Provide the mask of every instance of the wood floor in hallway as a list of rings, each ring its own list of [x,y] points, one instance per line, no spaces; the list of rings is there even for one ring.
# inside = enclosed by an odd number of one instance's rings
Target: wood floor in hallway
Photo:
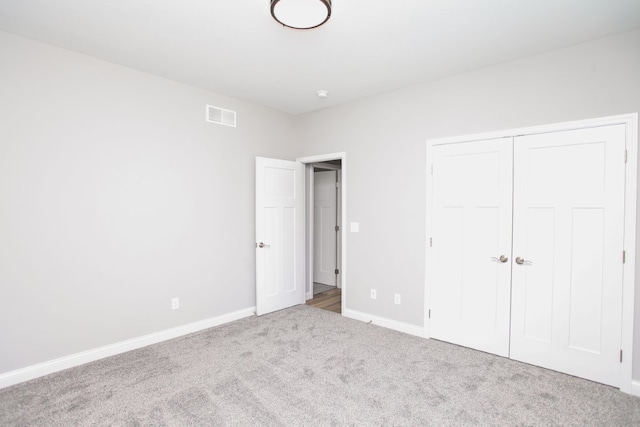
[[[323,309],[337,313],[341,313],[341,288],[335,288],[316,294],[313,299],[308,300],[306,304],[315,307]]]

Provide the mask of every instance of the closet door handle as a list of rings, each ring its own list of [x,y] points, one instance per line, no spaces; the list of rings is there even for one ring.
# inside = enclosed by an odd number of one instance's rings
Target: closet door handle
[[[527,265],[531,265],[532,263],[532,261],[523,259],[524,258],[518,257],[515,260],[516,263],[520,265],[526,264]]]
[[[508,257],[504,255],[502,255],[499,258],[495,257],[491,257],[491,260],[498,262],[505,263],[508,261]]]

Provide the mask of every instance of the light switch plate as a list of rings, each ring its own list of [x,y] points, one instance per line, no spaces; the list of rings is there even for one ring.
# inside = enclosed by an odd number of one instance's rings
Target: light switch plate
[[[353,232],[359,232],[359,223],[353,222],[351,223],[350,224],[350,231]]]

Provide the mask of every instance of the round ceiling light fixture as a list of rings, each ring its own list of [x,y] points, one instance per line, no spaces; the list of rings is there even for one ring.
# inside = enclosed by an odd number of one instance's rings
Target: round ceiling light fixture
[[[271,13],[274,19],[283,26],[295,29],[310,29],[318,27],[327,22],[331,15],[331,0],[271,0]]]

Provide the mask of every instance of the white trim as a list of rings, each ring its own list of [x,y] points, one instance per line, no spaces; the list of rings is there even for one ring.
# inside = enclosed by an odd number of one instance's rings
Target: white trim
[[[621,347],[624,356],[621,364],[620,377],[620,391],[638,395],[638,382],[633,382],[633,350],[635,297],[636,249],[636,226],[638,133],[638,113],[628,114],[523,128],[503,130],[491,132],[427,140],[426,210],[425,295],[425,304],[424,325],[426,336],[429,336],[429,325],[428,312],[430,308],[430,289],[431,253],[429,245],[429,238],[432,234],[431,225],[431,200],[432,196],[431,179],[431,167],[432,147],[436,145],[469,142],[480,140],[536,134],[622,124],[626,125],[626,138],[627,160],[625,175],[624,245],[626,253],[626,262],[623,266],[623,294]]]
[[[624,357],[621,365],[620,390],[627,393],[633,393],[633,352],[635,305],[636,244],[637,228],[637,185],[638,113],[620,116],[620,121],[625,124],[627,133],[626,138],[627,160],[625,174],[624,240],[624,249],[626,253],[626,261],[623,265],[623,293],[621,347]]]
[[[255,315],[255,307],[250,307],[223,315],[200,321],[195,322],[150,334],[77,353],[34,365],[0,374],[0,389],[63,370],[147,346],[234,321]]]
[[[635,381],[635,380],[631,382],[631,390],[629,394],[640,397],[640,381]]]
[[[296,161],[306,164],[313,163],[317,163],[336,160],[343,160],[347,157],[345,152],[335,152],[337,153],[332,153],[320,155],[308,156],[297,158],[296,157]]]
[[[306,185],[307,205],[306,204],[307,214],[306,222],[307,230],[305,231],[307,256],[305,261],[305,265],[307,268],[307,286],[308,290],[307,295],[307,300],[312,299],[314,291],[314,272],[313,263],[315,254],[314,252],[315,238],[314,231],[315,212],[314,208],[315,190],[315,176],[313,164],[305,164],[307,182],[304,184]]]
[[[381,317],[353,310],[343,310],[343,316],[353,319],[383,327],[408,334],[424,338],[428,338],[425,328],[418,326]]]
[[[431,271],[433,270],[431,264],[431,244],[432,232],[431,227],[432,197],[432,184],[431,180],[432,168],[431,162],[433,145],[427,141],[426,154],[426,161],[427,159],[425,181],[426,179],[426,192],[425,229],[426,233],[425,238],[425,277],[424,300],[424,331],[426,337],[431,337],[430,332],[430,309],[431,302],[430,298],[431,292]]]
[[[344,234],[344,226],[342,222],[342,178],[343,174],[342,169],[337,171],[338,186],[337,191],[338,193],[337,204],[336,208],[338,213],[337,224],[339,230],[338,235],[340,239],[340,242],[342,242],[342,237]],[[338,273],[336,277],[337,284],[336,284],[338,288],[342,289],[342,249],[342,245],[336,245],[337,255],[337,263],[336,268],[338,269]]]
[[[347,223],[347,171],[347,156],[345,151],[335,153],[297,158],[296,161],[307,164],[336,160],[341,160],[342,181],[341,184],[341,201],[342,205],[341,220],[341,226]],[[347,294],[346,290],[347,284],[347,233],[341,232],[341,280],[342,287],[341,296],[341,305],[342,313],[345,313],[347,305]],[[311,289],[313,282],[311,273]]]
[[[635,113],[628,114],[565,122],[520,128],[508,129],[481,133],[431,139],[427,140],[427,144],[438,145],[454,143],[470,142],[480,140],[538,134],[586,128],[619,124],[629,124],[632,120],[637,120],[638,114]]]

